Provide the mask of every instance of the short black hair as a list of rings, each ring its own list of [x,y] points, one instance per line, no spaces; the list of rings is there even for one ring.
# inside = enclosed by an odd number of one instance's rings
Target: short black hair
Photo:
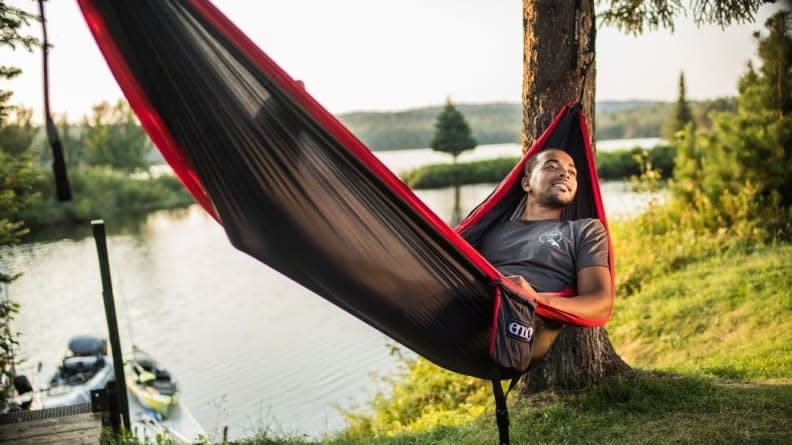
[[[540,153],[538,153],[526,161],[524,165],[524,176],[529,177],[530,177],[538,161],[538,154]]]
[[[559,147],[548,147],[539,151],[539,152],[529,159],[528,159],[524,165],[524,174],[526,177],[530,177],[535,167],[538,162],[538,156],[543,152],[547,150],[555,150],[566,151]]]

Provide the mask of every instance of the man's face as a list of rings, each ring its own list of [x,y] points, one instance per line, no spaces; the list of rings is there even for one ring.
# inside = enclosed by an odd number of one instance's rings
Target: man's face
[[[573,202],[577,189],[577,171],[571,157],[565,151],[554,149],[549,149],[539,153],[536,164],[530,176],[522,178],[522,188],[528,195],[533,197],[541,205],[554,208],[562,208]]]

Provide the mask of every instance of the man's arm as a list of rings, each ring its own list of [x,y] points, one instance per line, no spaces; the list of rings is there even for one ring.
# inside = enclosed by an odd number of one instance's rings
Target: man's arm
[[[512,276],[508,278],[531,294],[536,294],[538,303],[554,308],[588,319],[601,319],[607,317],[611,311],[613,300],[610,271],[607,267],[594,266],[580,269],[577,274],[577,285],[578,295],[571,297],[561,297],[535,292],[528,282],[521,276]]]

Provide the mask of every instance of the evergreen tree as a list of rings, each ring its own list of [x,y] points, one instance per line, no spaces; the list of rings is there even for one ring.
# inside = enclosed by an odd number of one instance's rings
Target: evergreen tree
[[[8,46],[14,49],[19,45],[29,50],[38,44],[38,40],[31,36],[20,34],[19,31],[23,26],[27,26],[34,17],[33,15],[21,9],[6,4],[5,0],[0,0],[0,46]],[[7,117],[8,108],[7,103],[13,93],[10,91],[0,90],[0,123]],[[0,78],[10,79],[21,74],[21,69],[14,67],[0,64]]]
[[[676,198],[695,208],[705,207],[715,213],[712,219],[713,229],[737,223],[739,218],[758,220],[776,234],[791,229],[785,226],[783,213],[792,210],[792,137],[792,115],[789,108],[792,98],[789,86],[789,78],[792,73],[792,34],[790,26],[792,15],[789,11],[780,11],[768,20],[765,25],[769,33],[766,37],[756,34],[761,68],[757,71],[750,62],[747,71],[738,82],[737,113],[712,113],[713,129],[708,132],[694,132],[690,127],[686,130],[678,151],[674,176],[673,192]]]
[[[477,142],[471,134],[471,130],[462,113],[457,110],[448,98],[445,108],[438,116],[435,125],[435,134],[429,146],[435,150],[451,154],[455,164],[458,155],[464,151],[476,148]]]
[[[681,72],[679,78],[679,95],[672,114],[666,122],[663,132],[663,136],[667,141],[672,142],[676,139],[677,133],[684,129],[689,124],[693,125],[695,130],[695,123],[691,107],[686,98],[686,89],[684,72]]]
[[[758,32],[753,35],[758,41],[758,54],[763,63],[760,69],[761,74],[764,79],[763,86],[758,87],[763,91],[759,96],[761,107],[782,117],[787,116],[792,112],[792,40],[790,36],[792,28],[792,12],[785,10],[776,14],[766,21],[765,26],[769,32],[768,38],[762,38]]]
[[[23,226],[23,222],[18,220],[18,212],[32,199],[33,169],[32,157],[26,151],[30,142],[26,137],[29,132],[31,136],[30,113],[21,109],[17,112],[14,125],[9,123],[12,109],[17,109],[7,104],[12,95],[12,91],[0,90],[0,245],[15,241],[26,232]],[[30,23],[34,16],[24,10],[7,5],[4,0],[0,0],[0,46],[8,46],[15,49],[18,45],[30,50],[39,42],[33,37],[21,34],[20,29]],[[21,74],[21,69],[12,66],[0,65],[0,79],[10,79]]]

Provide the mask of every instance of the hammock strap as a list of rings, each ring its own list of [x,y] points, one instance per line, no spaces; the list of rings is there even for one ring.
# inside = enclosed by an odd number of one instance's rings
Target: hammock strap
[[[47,137],[51,147],[53,159],[52,164],[53,171],[56,187],[56,196],[59,201],[70,201],[72,197],[66,167],[63,151],[56,127],[51,116],[49,95],[48,42],[43,0],[39,0],[39,8],[43,32],[43,43],[42,47],[43,55],[43,70],[44,102],[45,116]]]
[[[500,371],[497,366],[493,368],[492,384],[493,386],[493,391],[496,407],[496,421],[499,433],[499,445],[509,445],[510,441],[509,432],[509,425],[510,423],[507,402],[508,393],[509,394],[521,377],[521,376],[514,377],[510,382],[508,389],[505,394],[501,385]]]

